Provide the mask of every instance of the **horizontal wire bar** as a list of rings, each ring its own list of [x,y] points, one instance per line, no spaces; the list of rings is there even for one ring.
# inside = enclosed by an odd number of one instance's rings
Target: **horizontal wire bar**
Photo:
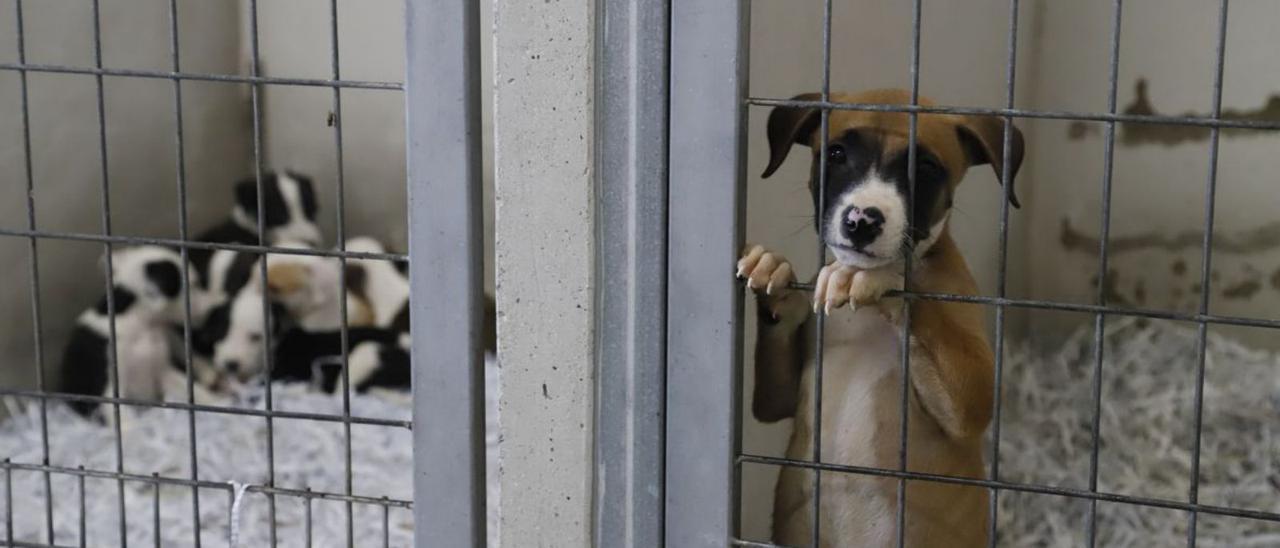
[[[1180,502],[1168,500],[1042,485],[1019,483],[878,468],[813,462],[757,455],[744,454],[737,457],[740,462],[781,466],[822,471],[894,478],[979,487],[1092,500],[1203,513],[1273,522],[1280,522],[1280,513]]]
[[[730,540],[730,545],[735,546],[753,548],[792,548],[794,547],[768,542],[762,542],[735,538]]]
[[[290,78],[220,74],[127,69],[80,67],[61,65],[22,63],[0,63],[0,70],[26,72],[72,74],[176,80],[299,86],[385,90],[401,91],[404,87],[402,83],[394,82]]]
[[[1198,314],[1138,308],[1130,308],[1039,300],[922,292],[904,292],[897,289],[886,293],[886,297],[896,297],[909,299],[967,303],[1074,312],[1095,313],[1189,322],[1275,329],[1280,329],[1280,320],[1206,314]],[[813,291],[813,283],[793,283],[788,286],[796,290]]]
[[[187,241],[178,239],[135,236],[102,235],[86,233],[0,228],[0,236],[93,242],[132,245],[156,245],[192,249],[225,250],[254,253],[265,253],[355,259],[379,260],[408,263],[409,257],[403,254],[360,252],[280,247],[240,244]]]
[[[0,547],[27,548],[75,548],[70,546],[53,544],[39,543],[20,541],[8,541],[0,538]]]
[[[1096,113],[1083,112],[972,107],[853,103],[790,100],[763,98],[747,98],[747,104],[759,106],[807,108],[877,112],[974,115],[1000,117],[1071,120],[1077,121],[1114,122],[1166,125],[1180,125],[1239,129],[1280,130],[1280,122],[1224,119],[1190,116],[1172,116]]]
[[[44,472],[101,479],[111,479],[143,483],[189,487],[193,486],[205,489],[218,489],[232,492],[238,487],[230,483],[152,475],[146,475],[39,464],[9,462],[0,464],[0,468],[36,472]],[[349,495],[303,489],[294,489],[251,484],[244,486],[247,492],[286,496],[305,499],[316,499],[342,501],[371,505],[404,508],[412,508],[412,501],[360,495]]]
[[[316,413],[296,412],[273,410],[269,411],[257,409],[207,405],[182,402],[169,402],[63,393],[16,389],[0,387],[0,396],[7,396],[31,399],[48,400],[75,401],[110,404],[116,403],[136,407],[194,411],[230,415],[254,416],[329,422],[358,424],[412,429],[412,421],[406,420],[386,419],[352,416],[332,415]]]

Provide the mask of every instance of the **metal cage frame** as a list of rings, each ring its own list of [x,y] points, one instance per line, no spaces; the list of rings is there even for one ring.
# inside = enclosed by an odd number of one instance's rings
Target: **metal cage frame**
[[[276,546],[276,498],[285,497],[306,503],[306,539],[311,540],[311,502],[319,499],[346,503],[346,546],[354,546],[352,515],[354,504],[382,507],[383,545],[390,546],[387,516],[392,509],[412,510],[416,526],[415,545],[480,546],[485,541],[481,305],[482,287],[478,0],[405,0],[405,82],[343,80],[340,70],[337,0],[328,0],[331,76],[324,79],[281,78],[261,75],[257,0],[248,0],[249,74],[184,72],[180,57],[178,1],[168,0],[169,71],[121,69],[103,66],[101,0],[92,0],[94,65],[90,67],[28,63],[23,14],[24,0],[15,0],[17,63],[0,63],[0,71],[16,73],[19,78],[26,193],[26,229],[0,229],[0,236],[28,240],[36,379],[36,389],[0,388],[0,396],[39,401],[43,462],[3,462],[7,533],[0,546],[55,546],[52,475],[70,475],[80,479],[80,547],[91,543],[84,529],[85,478],[116,480],[119,504],[119,544],[127,545],[128,520],[124,505],[125,483],[153,484],[155,491],[156,546],[159,546],[159,486],[189,487],[192,492],[193,546],[201,546],[200,490],[222,490],[232,501],[247,491],[268,496],[272,543]],[[179,249],[186,269],[189,249],[223,249],[261,254],[260,273],[265,275],[267,253],[374,260],[414,263],[411,275],[413,421],[361,417],[350,412],[350,386],[345,355],[348,329],[343,301],[343,413],[335,415],[275,410],[268,382],[263,409],[195,404],[192,375],[188,367],[186,402],[157,402],[120,398],[118,385],[110,396],[84,396],[52,392],[47,388],[38,260],[39,242],[47,240],[100,243],[107,252],[106,291],[110,326],[109,379],[117,378],[110,250],[117,245],[159,245]],[[259,191],[258,240],[264,242],[262,90],[267,86],[306,86],[331,89],[336,177],[337,251],[191,242],[189,238],[182,85],[186,80],[249,85],[252,106],[253,168]],[[104,85],[106,77],[170,80],[173,91],[180,238],[123,237],[112,233]],[[96,81],[96,126],[100,158],[101,233],[45,231],[37,225],[35,199],[38,178],[32,163],[28,77],[32,72],[90,76]],[[344,249],[345,230],[342,93],[346,88],[404,93],[405,98],[408,204],[410,242],[408,254],[350,252]],[[345,441],[345,489],[336,493],[279,487],[275,483],[274,418],[342,423]],[[266,420],[268,481],[240,486],[201,478],[197,464],[196,414],[218,413]],[[186,410],[191,472],[189,478],[126,473],[119,415],[121,406]],[[413,498],[427,504],[353,492],[351,430],[353,424],[412,430],[415,456]],[[114,417],[116,465],[112,471],[51,465],[46,410],[48,401],[80,401],[107,405]],[[11,477],[16,470],[44,474],[45,542],[14,539]],[[189,364],[192,356],[190,288],[183,284],[184,354]],[[339,283],[345,292],[347,282],[344,271]],[[270,311],[264,294],[264,315]],[[264,352],[270,369],[271,352]]]

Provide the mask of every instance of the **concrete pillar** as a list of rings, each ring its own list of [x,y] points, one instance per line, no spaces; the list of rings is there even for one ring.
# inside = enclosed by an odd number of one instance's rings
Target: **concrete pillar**
[[[588,546],[590,541],[592,488],[592,425],[594,388],[593,310],[594,203],[593,176],[593,55],[594,3],[590,0],[549,0],[545,2],[498,0],[494,2],[494,138],[496,295],[498,308],[498,345],[501,363],[500,448],[501,513],[500,536],[503,546]]]

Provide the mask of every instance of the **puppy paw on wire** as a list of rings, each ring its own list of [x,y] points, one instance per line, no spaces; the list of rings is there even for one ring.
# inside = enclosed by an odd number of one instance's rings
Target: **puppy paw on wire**
[[[875,306],[890,319],[895,318],[900,307],[900,298],[887,299],[883,297],[890,291],[903,289],[904,279],[902,273],[892,268],[862,269],[834,262],[823,267],[820,271],[815,284],[813,304],[814,312],[828,314],[846,304],[855,311],[864,307]]]
[[[759,245],[748,244],[737,264],[737,277],[744,280],[749,288],[754,292],[761,307],[762,320],[770,324],[788,323],[798,326],[804,321],[805,317],[802,294],[792,289],[792,285],[796,280],[793,267],[790,262],[781,255],[770,251]]]

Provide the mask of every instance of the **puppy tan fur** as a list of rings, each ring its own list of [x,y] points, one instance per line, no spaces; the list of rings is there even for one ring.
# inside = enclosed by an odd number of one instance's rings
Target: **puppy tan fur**
[[[748,245],[737,267],[757,296],[760,325],[755,351],[754,415],[765,423],[795,417],[787,458],[813,459],[815,311],[826,314],[822,388],[822,460],[827,463],[898,469],[901,425],[901,300],[883,298],[888,291],[905,287],[915,292],[977,295],[977,285],[946,227],[953,194],[970,165],[991,164],[998,174],[1005,163],[1002,119],[922,114],[918,116],[916,186],[910,208],[906,203],[906,154],[910,116],[902,113],[832,111],[829,118],[828,156],[819,159],[818,110],[780,107],[770,115],[769,134],[772,155],[766,178],[782,163],[794,143],[813,148],[814,162],[809,185],[815,197],[815,225],[835,258],[816,275],[814,299],[787,286],[795,280],[794,268],[786,259],[759,246]],[[981,306],[932,300],[911,300],[909,403],[907,413],[909,471],[975,478],[984,477],[983,439],[993,406],[993,355],[985,333]],[[820,546],[876,547],[896,545],[897,479],[825,472],[821,475]],[[907,547],[986,546],[988,495],[985,489],[920,481],[907,482],[904,536]],[[773,541],[787,545],[809,545],[812,529],[814,472],[786,467],[777,482],[773,520]],[[900,90],[879,90],[857,94],[832,94],[833,102],[909,104],[909,94]],[[1010,180],[1022,161],[1022,136],[1012,127],[1010,146]],[[913,256],[909,281],[903,278],[904,257]],[[827,162],[827,181],[819,181],[818,162]],[[797,96],[800,100],[817,100],[816,94]],[[818,210],[819,196],[825,197],[825,209]]]

